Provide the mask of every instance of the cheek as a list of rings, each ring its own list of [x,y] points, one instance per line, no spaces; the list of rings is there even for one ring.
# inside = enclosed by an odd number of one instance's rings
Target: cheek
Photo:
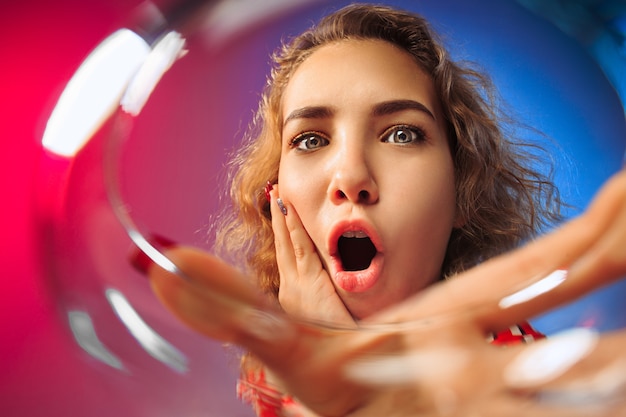
[[[432,164],[425,169],[405,177],[403,181],[397,181],[393,190],[394,200],[391,204],[397,216],[391,216],[390,221],[395,217],[396,227],[402,229],[402,224],[407,228],[422,231],[420,242],[424,235],[434,244],[446,246],[447,239],[457,221],[456,192],[452,165],[443,159],[441,164]]]
[[[306,212],[319,207],[319,199],[322,193],[322,182],[319,174],[317,170],[302,169],[302,166],[290,160],[281,163],[279,167],[278,184],[280,197],[292,204],[303,220]]]
[[[410,162],[405,165],[395,165],[395,170],[404,173],[400,176],[394,175],[389,178],[386,185],[408,205],[411,199],[414,204],[430,206],[436,206],[442,208],[448,207],[453,208],[456,206],[456,190],[454,169],[451,158],[444,154],[428,160],[415,163]]]
[[[279,167],[278,179],[279,193],[280,197],[292,204],[296,204],[299,196],[298,189],[300,188],[307,187],[306,182],[306,178],[301,174],[299,170],[293,169],[293,165],[288,162],[284,162],[281,160]]]
[[[327,221],[324,208],[327,187],[321,170],[307,167],[303,169],[304,164],[300,163],[282,162],[279,168],[278,185],[279,195],[294,208],[302,224],[309,235],[313,239],[316,246],[320,247],[324,242],[324,237],[322,232]]]

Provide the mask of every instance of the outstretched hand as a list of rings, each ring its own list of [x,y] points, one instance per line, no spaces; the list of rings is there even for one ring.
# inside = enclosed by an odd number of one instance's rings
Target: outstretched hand
[[[298,401],[291,411],[304,416],[368,416],[372,415],[481,416],[610,416],[626,414],[626,330],[600,336],[589,330],[580,329],[526,346],[521,345],[503,349],[485,343],[486,334],[536,315],[626,275],[626,174],[624,170],[608,182],[585,213],[560,229],[521,249],[489,261],[448,282],[437,285],[360,324],[360,329],[327,329],[291,318],[278,310],[252,287],[236,270],[205,253],[189,248],[172,248],[167,254],[183,272],[184,277],[173,275],[155,266],[150,271],[153,288],[165,304],[186,323],[210,337],[239,344],[252,352],[280,378],[282,383]],[[545,277],[558,268],[566,270],[568,274]]]

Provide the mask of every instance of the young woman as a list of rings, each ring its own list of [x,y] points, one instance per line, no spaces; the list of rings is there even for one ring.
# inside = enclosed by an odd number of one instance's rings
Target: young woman
[[[351,5],[328,16],[315,27],[292,40],[275,55],[275,65],[261,103],[251,139],[234,159],[231,192],[233,201],[219,232],[219,246],[233,263],[245,259],[247,273],[257,278],[263,290],[276,296],[286,313],[314,320],[349,326],[481,261],[511,249],[532,236],[543,223],[559,216],[553,204],[558,199],[549,180],[531,169],[526,149],[505,136],[495,105],[486,98],[494,96],[486,76],[452,62],[422,17],[401,11],[372,5]],[[536,334],[528,325],[515,329],[519,340],[531,340]],[[495,339],[506,340],[513,335],[504,332]]]
[[[551,181],[532,169],[528,146],[516,144],[514,138],[506,137],[494,103],[486,100],[494,94],[485,75],[453,63],[422,17],[380,6],[354,5],[335,12],[277,52],[274,67],[249,141],[232,160],[231,205],[225,210],[217,247],[233,263],[245,262],[246,270],[258,278],[262,289],[279,297],[284,308],[304,290],[286,277],[321,273],[319,290],[330,297],[331,311],[309,308],[315,319],[345,319],[344,307],[352,318],[361,319],[414,293],[428,285],[518,246],[546,223],[558,218],[558,197]],[[288,214],[270,217],[267,195],[280,196]],[[370,259],[360,259],[358,246],[363,246]],[[269,195],[267,184],[281,190]],[[297,271],[314,264],[315,271]]]
[[[504,134],[509,131],[492,100],[493,90],[482,74],[452,62],[423,17],[382,6],[351,5],[328,16],[317,25],[288,43],[278,52],[250,139],[232,160],[231,201],[219,226],[218,245],[227,260],[244,266],[246,274],[257,279],[256,285],[274,297],[289,316],[338,328],[356,328],[368,323],[396,322],[403,318],[419,318],[422,313],[379,315],[382,311],[405,301],[435,283],[455,276],[532,238],[543,225],[558,219],[558,196],[550,180],[529,167],[533,161],[525,146]],[[324,416],[436,408],[437,401],[423,401],[425,389],[402,401],[358,384],[351,384],[338,370],[360,352],[416,342],[403,332],[382,340],[371,335],[355,344],[352,339],[344,346],[324,341],[327,334],[305,324],[277,326],[276,317],[256,313],[272,309],[246,290],[233,270],[202,259],[186,275],[210,276],[200,285],[212,287],[213,296],[152,277],[157,293],[192,326],[217,339],[233,341],[251,349],[261,360],[248,356],[244,359],[240,395],[253,404],[259,416],[282,415],[295,404],[293,395]],[[464,316],[429,336],[430,340],[454,341],[483,353],[475,342],[495,331],[494,342],[528,341],[541,336],[525,323],[502,332],[514,316],[522,320],[529,315],[510,314],[475,325],[468,309],[467,333],[459,329]],[[437,299],[440,314],[466,306],[459,296]],[[510,278],[487,275],[509,289]],[[347,388],[335,396],[328,388],[340,384]],[[193,266],[195,254],[186,259],[178,255],[177,261]],[[474,290],[492,294],[484,285]],[[466,292],[467,299],[477,299],[476,293]],[[229,296],[239,301],[229,305]],[[300,358],[311,361],[297,365]],[[209,272],[202,272],[203,261]],[[298,413],[309,413],[303,406]]]

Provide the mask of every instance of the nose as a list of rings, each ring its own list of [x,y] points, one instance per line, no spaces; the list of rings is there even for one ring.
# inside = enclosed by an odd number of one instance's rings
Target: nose
[[[332,167],[332,175],[329,187],[329,197],[333,203],[340,204],[347,201],[356,204],[372,204],[377,202],[379,198],[379,190],[373,174],[373,171],[365,151],[361,149],[353,149],[337,154]]]

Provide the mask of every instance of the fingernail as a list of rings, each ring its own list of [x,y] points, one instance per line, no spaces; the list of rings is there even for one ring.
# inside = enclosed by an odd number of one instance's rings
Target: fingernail
[[[515,357],[512,363],[505,368],[503,377],[506,383],[511,386],[519,388],[541,384],[552,380],[560,376],[590,353],[596,347],[598,336],[597,332],[583,327],[563,332],[545,341],[538,342],[525,348],[520,354]]]
[[[277,198],[277,200],[276,200],[282,214],[286,216],[287,214],[287,209],[283,202],[281,198]]]
[[[267,181],[264,191],[267,202],[271,202],[271,197],[270,193],[273,189],[273,186],[271,182],[269,181]]]
[[[500,308],[504,309],[527,302],[554,289],[560,285],[566,280],[568,272],[567,270],[556,270],[547,276],[523,289],[503,298],[499,304]]]
[[[147,275],[150,268],[154,263],[152,259],[142,250],[138,247],[134,247],[129,256],[129,262],[136,270],[144,275]],[[147,239],[149,243],[156,247],[158,249],[165,249],[173,247],[177,245],[173,240],[159,235],[154,235]]]
[[[414,351],[392,356],[381,356],[358,358],[349,363],[344,369],[345,375],[353,381],[373,386],[401,386],[419,381],[435,381],[451,377],[462,372],[469,360],[468,353],[458,349],[449,349]]]

